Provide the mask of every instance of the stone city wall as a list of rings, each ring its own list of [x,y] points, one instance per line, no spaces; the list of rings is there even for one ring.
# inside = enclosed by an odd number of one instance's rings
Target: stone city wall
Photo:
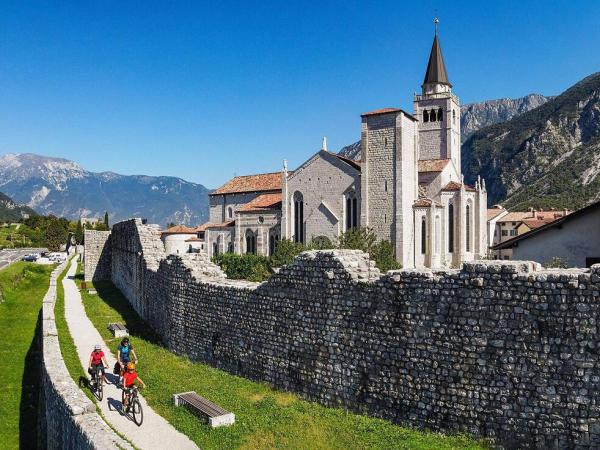
[[[97,413],[94,403],[80,390],[71,377],[64,362],[60,349],[54,313],[57,278],[67,264],[63,263],[52,272],[50,286],[43,300],[42,318],[43,352],[42,379],[44,421],[42,425],[42,429],[44,434],[42,447],[50,450],[57,449],[132,449],[131,445],[118,436],[103,420]]]
[[[262,284],[228,280],[202,255],[166,256],[154,231],[137,219],[114,225],[112,240],[112,280],[173,351],[251,379],[260,380],[326,405],[337,406],[398,422],[445,432],[463,431],[478,436],[490,437],[508,448],[597,448],[600,444],[600,365],[599,361],[600,265],[588,270],[544,270],[533,262],[492,261],[465,263],[462,270],[427,271],[409,270],[380,274],[363,252],[347,250],[306,252]]]
[[[85,248],[83,262],[84,260],[84,274],[85,280],[90,281],[110,279],[111,261],[111,256],[110,254],[111,246],[106,244],[110,237],[110,231],[106,231],[84,230],[84,236]]]

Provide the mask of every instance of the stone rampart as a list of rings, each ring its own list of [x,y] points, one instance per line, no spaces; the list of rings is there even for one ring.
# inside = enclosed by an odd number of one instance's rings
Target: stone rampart
[[[89,281],[106,280],[110,279],[111,267],[111,245],[106,243],[110,238],[110,231],[106,231],[84,230],[84,236],[85,248],[83,261],[84,265],[84,274],[85,280]]]
[[[228,280],[208,259],[165,255],[155,231],[136,219],[114,225],[112,234],[112,279],[138,311],[162,337],[166,345],[174,351],[239,375],[265,382],[326,405],[339,406],[402,423],[447,432],[460,431],[495,439],[507,448],[598,448],[600,444],[600,376],[598,319],[600,315],[600,265],[587,270],[542,270],[539,264],[530,262],[488,261],[465,263],[461,270],[428,271],[410,270],[380,274],[363,252],[346,250],[305,252],[263,284]]]
[[[52,272],[50,283],[50,287],[43,300],[42,318],[43,350],[42,380],[44,417],[43,429],[45,441],[43,447],[50,450],[57,449],[132,449],[131,445],[118,436],[103,420],[97,413],[94,403],[80,390],[71,377],[64,362],[60,349],[54,313],[54,307],[56,299],[56,288],[57,278],[67,264],[63,263]]]

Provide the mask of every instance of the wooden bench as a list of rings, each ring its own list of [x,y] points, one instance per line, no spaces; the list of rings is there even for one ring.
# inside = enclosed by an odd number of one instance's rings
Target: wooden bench
[[[210,426],[214,428],[219,426],[230,425],[234,424],[235,420],[235,415],[227,411],[208,400],[200,396],[196,392],[193,391],[189,392],[181,393],[173,395],[175,406],[185,406],[207,418]]]
[[[108,327],[107,327],[112,333],[114,337],[121,337],[128,336],[129,334],[127,329],[123,324],[119,323],[109,323]]]

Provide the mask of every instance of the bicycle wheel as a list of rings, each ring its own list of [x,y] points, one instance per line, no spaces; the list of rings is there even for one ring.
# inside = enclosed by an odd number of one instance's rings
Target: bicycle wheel
[[[135,398],[132,402],[131,409],[133,417],[134,422],[140,427],[143,421],[143,410],[140,402],[139,399]]]
[[[125,401],[126,395],[125,390],[122,390],[122,408],[124,414],[125,412]]]
[[[96,394],[99,401],[102,401],[103,399],[103,382],[101,378],[97,378],[96,383]]]

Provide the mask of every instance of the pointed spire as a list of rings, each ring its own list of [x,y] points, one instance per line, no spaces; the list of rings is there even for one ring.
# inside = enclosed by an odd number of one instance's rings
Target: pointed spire
[[[446,85],[452,87],[451,83],[449,82],[441,48],[438,37],[438,27],[439,19],[435,18],[434,20],[435,28],[435,34],[430,55],[426,72],[423,84],[423,86],[427,85],[438,84]]]
[[[327,137],[324,136],[322,142],[322,150],[327,151],[328,151],[327,142]]]

